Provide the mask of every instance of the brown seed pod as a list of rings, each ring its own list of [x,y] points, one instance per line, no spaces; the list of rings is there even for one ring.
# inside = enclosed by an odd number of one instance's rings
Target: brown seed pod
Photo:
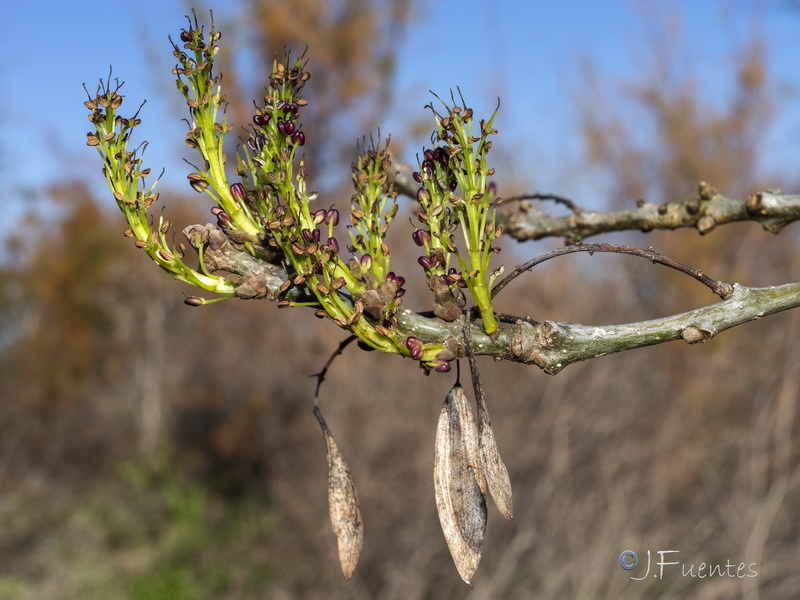
[[[482,393],[478,400],[478,414],[479,444],[481,464],[486,478],[489,491],[493,501],[504,518],[508,520],[513,520],[513,513],[512,490],[508,471],[499,453],[485,400]]]
[[[464,328],[464,334],[477,406],[479,447],[480,461],[491,497],[503,517],[509,520],[513,519],[512,489],[508,472],[499,452],[491,423],[485,396],[481,382],[477,362],[471,348],[471,332],[469,320],[465,319]]]
[[[447,395],[439,419],[436,433],[434,457],[434,482],[437,510],[444,535],[460,576],[468,585],[480,561],[484,541],[487,518],[485,495],[486,484],[480,462],[478,447],[478,430],[465,393],[460,384],[456,384]]]
[[[345,578],[349,579],[356,568],[363,544],[363,523],[356,490],[352,477],[318,406],[314,406],[314,413],[321,427],[325,440],[328,464],[328,488],[329,514],[332,527],[337,539],[340,567]]]

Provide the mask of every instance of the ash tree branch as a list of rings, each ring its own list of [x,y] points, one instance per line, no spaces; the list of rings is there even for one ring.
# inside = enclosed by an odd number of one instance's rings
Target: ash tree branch
[[[800,306],[800,282],[765,288],[750,288],[734,283],[732,295],[726,300],[687,312],[658,319],[625,324],[594,326],[548,321],[534,325],[520,319],[511,327],[500,329],[498,335],[493,338],[485,334],[479,325],[471,327],[473,349],[476,355],[488,355],[498,359],[539,366],[548,374],[556,374],[570,364],[614,353],[681,339],[690,344],[709,341],[724,330],[779,312]],[[463,341],[461,323],[445,323],[422,317],[405,309],[398,312],[398,324],[424,341],[432,341],[450,338]]]
[[[779,312],[800,306],[800,282],[785,285],[763,288],[752,288],[734,284],[724,300],[715,304],[672,316],[628,324],[594,326],[548,321],[536,324],[519,317],[510,327],[502,327],[492,336],[487,335],[480,324],[470,324],[473,354],[537,366],[553,375],[573,363],[622,351],[681,339],[690,344],[708,341],[726,329]],[[226,239],[222,231],[209,224],[189,226],[184,231],[190,243],[196,245],[203,231],[208,231],[203,258],[208,270],[221,270],[231,274],[238,281],[237,294],[242,298],[262,298],[274,301],[287,297],[300,302],[307,294],[303,286],[291,287],[283,294],[280,289],[287,276],[281,267],[255,259]],[[449,323],[402,308],[396,314],[399,328],[408,335],[414,336],[426,343],[450,343],[457,351],[457,357],[467,357],[461,320]],[[642,251],[642,255],[652,260],[651,251]]]
[[[698,198],[678,203],[654,204],[643,201],[638,202],[635,209],[604,212],[587,210],[571,204],[572,214],[565,216],[553,216],[539,210],[528,202],[520,202],[511,210],[498,214],[498,224],[502,225],[506,234],[519,241],[535,240],[550,237],[564,237],[567,243],[576,243],[590,236],[617,231],[636,230],[647,232],[657,229],[695,228],[700,234],[707,234],[720,225],[740,221],[756,221],[769,233],[778,234],[786,225],[800,219],[800,195],[783,194],[776,191],[765,191],[753,194],[746,200],[727,198],[706,183],[700,183]],[[531,195],[523,198],[535,198],[559,201],[561,197],[550,195]]]

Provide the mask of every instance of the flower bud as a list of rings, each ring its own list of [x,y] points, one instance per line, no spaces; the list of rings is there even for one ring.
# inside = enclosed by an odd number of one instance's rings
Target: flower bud
[[[415,347],[420,347],[423,345],[422,341],[418,338],[414,336],[408,336],[405,343],[407,348],[411,349]]]
[[[337,239],[333,237],[329,237],[327,240],[326,245],[334,254],[338,254],[340,250],[339,244]]]
[[[313,235],[312,233],[309,229],[305,228],[302,231],[302,235],[305,241],[309,243],[313,242]],[[314,230],[317,231],[319,230]]]
[[[325,219],[328,212],[324,209],[319,209],[313,213],[313,220],[315,225],[320,225]]]
[[[291,140],[293,144],[299,146],[303,146],[305,142],[305,135],[302,131],[298,130],[292,134]]]
[[[278,131],[281,135],[285,135],[287,134],[286,127],[286,122],[282,120],[278,120],[277,123],[277,127]]]
[[[284,130],[285,135],[289,135],[293,134],[296,130],[295,122],[291,121],[285,121],[284,126]]]
[[[412,178],[418,183],[422,183],[422,177],[420,173],[419,172],[415,172],[412,174]]]
[[[338,240],[332,236],[327,239],[326,245],[334,254],[338,254],[340,250]]]
[[[416,245],[422,247],[427,242],[431,239],[430,233],[426,230],[422,229],[416,229],[412,234],[412,238]]]
[[[370,254],[365,254],[361,257],[360,261],[361,267],[366,270],[370,269],[372,265],[372,258]]]
[[[325,219],[325,224],[329,224],[334,226],[338,224],[339,220],[339,211],[335,209],[331,209],[326,212]]]
[[[204,303],[203,299],[198,297],[191,296],[184,298],[184,304],[195,307],[203,305]]]
[[[445,373],[451,371],[451,366],[449,361],[440,360],[435,363],[434,370],[441,373]]]
[[[423,203],[430,202],[431,198],[430,193],[426,187],[420,187],[417,192],[416,196],[417,202]]]
[[[434,264],[432,260],[426,256],[421,256],[416,260],[426,271],[430,271]]]
[[[387,280],[393,282],[400,288],[404,285],[405,281],[404,276],[397,276],[393,271],[388,273]]]
[[[262,114],[258,114],[254,115],[253,120],[254,123],[262,127],[267,126],[271,117],[270,113],[264,113]]]
[[[434,156],[434,151],[431,149],[425,149],[424,154],[425,158],[429,161],[433,160]]]
[[[419,361],[422,357],[423,352],[423,348],[420,344],[419,346],[414,346],[410,348],[411,353],[410,354],[411,358],[414,360]]]
[[[242,183],[237,182],[230,186],[230,190],[233,197],[237,200],[243,200],[245,197],[245,189]]]

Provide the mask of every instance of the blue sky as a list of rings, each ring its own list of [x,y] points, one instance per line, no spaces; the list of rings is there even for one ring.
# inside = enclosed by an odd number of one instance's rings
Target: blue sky
[[[791,10],[788,0],[689,0],[658,3],[627,0],[492,2],[472,0],[429,0],[418,5],[412,26],[400,42],[395,117],[383,127],[385,132],[401,126],[402,114],[415,115],[429,99],[428,89],[444,92],[459,85],[478,114],[490,114],[497,96],[503,97],[497,124],[502,134],[496,141],[519,150],[516,174],[530,175],[531,189],[576,195],[581,184],[563,179],[565,163],[575,167],[581,156],[570,99],[578,78],[579,57],[588,57],[604,71],[622,79],[634,77],[643,64],[649,30],[643,15],[655,4],[660,15],[680,14],[685,45],[674,59],[686,61],[704,78],[711,102],[725,94],[730,75],[732,41],[743,41],[758,26],[770,41],[770,66],[775,81],[785,84],[778,92],[798,104],[797,92],[800,87],[800,8]],[[180,32],[188,4],[177,0],[144,0],[136,2],[77,3],[58,1],[4,3],[0,13],[4,32],[0,40],[0,87],[6,92],[0,101],[0,173],[12,191],[11,202],[19,201],[21,189],[37,189],[53,178],[75,175],[100,181],[97,156],[83,144],[89,125],[82,103],[86,98],[81,85],[85,81],[92,91],[111,63],[117,76],[124,80],[130,103],[148,99],[140,135],[151,142],[145,161],[157,172],[167,166],[163,186],[185,184],[183,168],[172,154],[183,145],[184,125],[174,118],[175,87],[168,69],[161,74],[149,66],[145,48],[160,45],[169,54],[167,35]],[[800,157],[800,109],[781,112],[763,157],[764,169],[787,176]],[[234,10],[236,0],[213,6],[218,12]]]

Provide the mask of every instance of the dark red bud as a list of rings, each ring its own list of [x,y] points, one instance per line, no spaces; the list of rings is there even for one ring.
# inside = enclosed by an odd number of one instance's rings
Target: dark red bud
[[[387,276],[387,280],[396,283],[398,289],[404,285],[405,281],[404,277],[401,276],[397,276],[394,272],[390,272]]]
[[[313,220],[315,225],[322,223],[325,219],[327,215],[327,211],[324,209],[319,209],[313,213]]]
[[[203,299],[198,297],[191,296],[185,298],[184,301],[185,304],[191,306],[195,307],[203,305],[204,303]]]
[[[417,201],[421,203],[428,202],[432,199],[430,193],[426,187],[420,187],[416,194]]]
[[[256,114],[253,118],[253,122],[257,125],[263,127],[267,125],[271,117],[270,113],[265,113],[263,114]]]
[[[338,254],[340,249],[339,246],[338,240],[336,238],[330,237],[327,241],[326,245],[336,254]]]
[[[433,173],[434,169],[434,163],[430,160],[426,160],[422,162],[421,166],[421,170],[426,172],[429,173]]]
[[[432,262],[430,258],[426,256],[422,256],[418,258],[418,262],[426,271],[430,270],[432,266]]]
[[[372,258],[370,254],[365,254],[361,257],[360,261],[361,265],[362,268],[368,270],[371,268],[372,264]]]
[[[232,221],[231,217],[225,212],[220,212],[217,216],[217,226],[222,229],[224,229],[228,227]]]
[[[296,127],[293,121],[286,121],[284,126],[285,132],[286,135],[290,135],[294,133],[296,131]]]
[[[334,226],[338,224],[339,220],[339,211],[335,209],[330,209],[325,216],[325,223],[330,224]]]
[[[395,295],[396,298],[399,298],[405,295],[406,291],[406,289],[401,287],[401,288],[398,289]]]
[[[413,179],[418,183],[422,183],[422,177],[420,173],[418,172],[414,172],[412,175]]]
[[[412,238],[416,245],[421,246],[431,239],[430,233],[426,230],[420,229],[416,229],[412,234]]]
[[[415,346],[410,348],[411,352],[410,355],[412,359],[417,361],[421,359],[422,357],[423,352],[423,348],[420,344],[420,346]]]
[[[313,242],[313,234],[309,229],[305,228],[302,231],[302,235],[305,241],[309,243]]]
[[[282,135],[286,135],[287,133],[286,126],[286,122],[282,120],[278,120],[277,123],[277,128],[280,134]]]
[[[299,146],[303,146],[305,142],[305,134],[301,131],[297,131],[292,134],[291,140],[293,144]]]
[[[408,336],[405,343],[407,348],[411,349],[415,347],[422,347],[422,341],[418,338],[414,336]]]
[[[230,189],[231,193],[235,199],[239,200],[243,200],[245,197],[245,189],[242,183],[237,183],[231,184]]]
[[[446,361],[438,361],[434,368],[437,372],[444,373],[448,372],[452,369],[451,368],[450,362]]]
[[[312,236],[313,242],[319,242],[320,238],[320,230],[318,229],[314,229],[312,233]]]
[[[424,151],[424,155],[427,160],[433,160],[434,156],[434,151],[431,149],[427,149]]]

